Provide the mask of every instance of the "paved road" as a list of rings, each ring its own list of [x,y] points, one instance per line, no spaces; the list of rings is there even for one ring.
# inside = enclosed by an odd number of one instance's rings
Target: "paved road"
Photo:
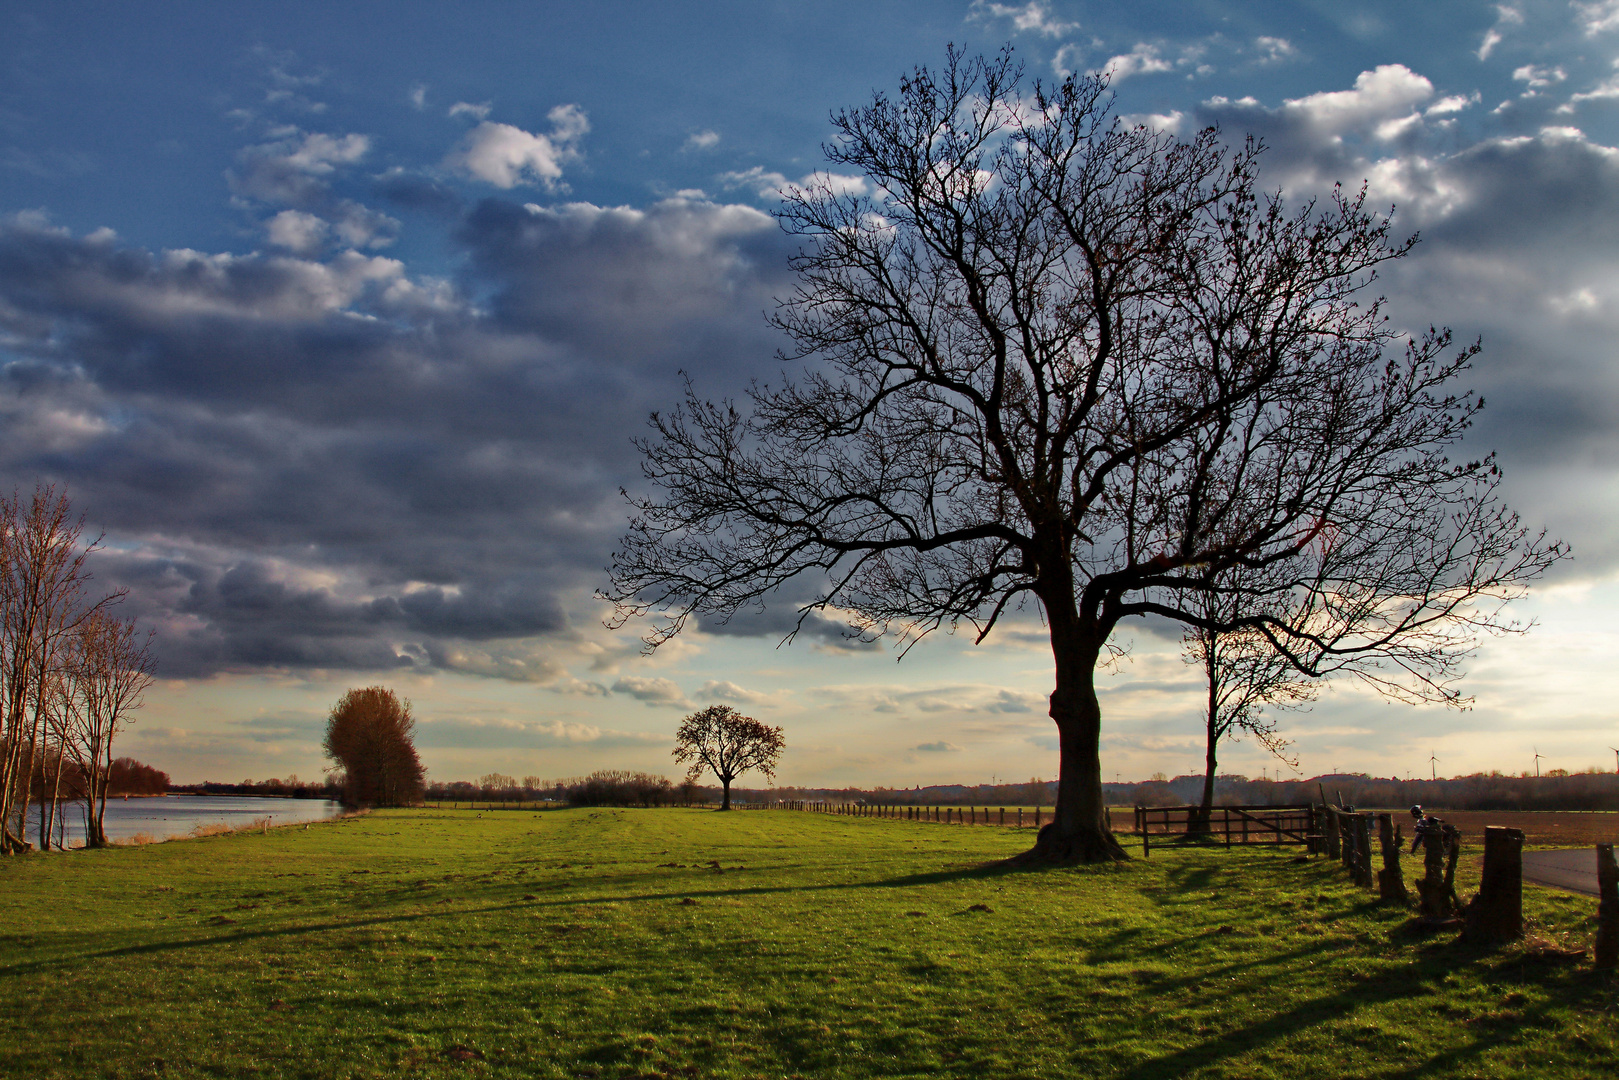
[[[1598,896],[1596,853],[1593,847],[1580,848],[1542,851],[1527,851],[1523,853],[1523,876],[1527,880],[1579,893]]]

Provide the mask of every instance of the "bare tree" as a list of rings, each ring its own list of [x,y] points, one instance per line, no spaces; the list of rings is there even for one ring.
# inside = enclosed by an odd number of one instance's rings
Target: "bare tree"
[[[83,521],[72,517],[70,500],[53,486],[40,484],[25,507],[20,498],[0,499],[0,854],[29,850],[23,831],[31,795],[37,793],[40,801],[39,846],[48,848],[67,748],[61,737],[62,725],[52,722],[52,710],[61,698],[59,686],[67,660],[69,638],[83,619],[123,596],[118,592],[86,604],[84,592],[89,575],[84,563],[97,542],[81,543]]]
[[[826,180],[787,191],[780,219],[805,242],[794,262],[800,284],[774,317],[809,366],[801,378],[750,389],[748,406],[703,401],[689,384],[683,407],[653,417],[642,468],[658,494],[640,498],[611,570],[616,622],[655,612],[649,649],[677,634],[691,617],[727,618],[803,578],[819,590],[801,613],[833,606],[850,613],[856,633],[895,633],[906,646],[933,630],[968,624],[981,641],[1005,614],[1033,597],[1051,639],[1056,679],[1049,703],[1060,747],[1056,809],[1031,858],[1122,859],[1103,801],[1094,672],[1121,620],[1153,613],[1217,631],[1257,630],[1303,674],[1352,673],[1398,694],[1446,694],[1471,634],[1504,626],[1499,607],[1565,552],[1528,532],[1496,499],[1494,462],[1449,460],[1481,401],[1452,387],[1476,349],[1452,350],[1448,333],[1404,334],[1364,292],[1381,264],[1405,256],[1410,244],[1390,242],[1388,221],[1343,192],[1295,208],[1256,187],[1260,146],[1226,147],[1212,129],[1185,140],[1116,122],[1104,81],[1083,76],[1028,90],[1009,55],[966,61],[952,52],[942,72],[920,69],[866,107],[837,113],[830,162],[865,175],[866,192]],[[1253,607],[1231,622],[1208,618],[1191,600],[1235,567],[1264,569],[1268,588],[1297,594],[1296,603]]]
[[[771,778],[775,777],[775,765],[785,746],[782,729],[740,714],[728,705],[713,705],[687,716],[677,729],[674,756],[679,763],[691,762],[686,781],[692,785],[706,772],[711,771],[720,781],[723,791],[721,810],[730,810],[730,785],[735,778],[750,770],[756,770]]]
[[[131,722],[131,714],[141,707],[144,694],[154,679],[154,662],[150,649],[152,634],[141,635],[134,621],[116,619],[107,610],[96,610],[80,621],[72,638],[72,654],[60,694],[62,714],[71,720],[69,748],[85,781],[86,847],[102,847],[108,843],[104,822],[107,797],[113,773],[115,736]]]
[[[1298,761],[1288,753],[1288,741],[1278,734],[1275,711],[1303,707],[1317,696],[1318,683],[1303,676],[1284,654],[1275,649],[1260,631],[1250,626],[1224,631],[1212,627],[1239,622],[1243,592],[1235,590],[1224,593],[1204,593],[1191,601],[1208,622],[1187,628],[1183,636],[1185,658],[1203,669],[1207,693],[1204,718],[1206,739],[1205,776],[1199,812],[1188,821],[1188,832],[1207,832],[1210,826],[1220,741],[1243,731],[1282,762],[1295,767]]]

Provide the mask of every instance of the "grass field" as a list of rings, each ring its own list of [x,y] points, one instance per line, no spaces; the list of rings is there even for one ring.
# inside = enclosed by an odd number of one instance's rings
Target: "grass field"
[[[1404,913],[1379,906],[1326,861],[1298,862],[1297,850],[1170,851],[1117,867],[1026,871],[992,865],[1028,843],[1027,833],[798,813],[604,809],[517,813],[390,811],[310,827],[0,861],[0,1076],[55,1077],[1241,1077],[1593,1077],[1619,1069],[1617,985],[1566,954],[1588,943],[1595,901],[1528,887],[1529,941],[1493,952],[1411,932]]]

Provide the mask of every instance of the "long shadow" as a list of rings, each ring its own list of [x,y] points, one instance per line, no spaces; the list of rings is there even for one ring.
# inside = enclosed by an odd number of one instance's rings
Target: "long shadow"
[[[425,921],[440,918],[523,910],[588,907],[603,904],[724,898],[861,889],[899,889],[950,882],[1043,873],[1058,867],[1018,866],[995,862],[976,866],[908,875],[885,879],[811,885],[741,886],[730,888],[683,889],[673,891],[512,902],[438,912],[423,911],[257,929],[249,929],[175,941],[146,942],[104,950],[0,966],[0,977],[40,972],[87,961],[150,954],[279,937]],[[549,887],[552,892],[574,887],[571,882],[559,882]],[[541,883],[528,883],[521,887],[546,889]]]

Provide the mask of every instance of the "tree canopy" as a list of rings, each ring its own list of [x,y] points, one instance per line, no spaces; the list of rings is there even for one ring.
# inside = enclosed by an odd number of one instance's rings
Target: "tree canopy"
[[[787,192],[780,220],[803,243],[794,262],[798,283],[772,320],[793,339],[803,374],[753,386],[746,403],[705,401],[690,385],[683,405],[653,416],[642,467],[655,493],[641,497],[612,569],[617,619],[656,614],[646,640],[654,648],[696,617],[722,618],[765,603],[798,578],[820,590],[803,608],[849,611],[857,632],[915,638],[965,623],[982,638],[1009,612],[1033,599],[1051,639],[1055,672],[1050,708],[1060,742],[1057,807],[1035,850],[1040,858],[1119,859],[1102,798],[1095,668],[1120,620],[1153,614],[1222,633],[1249,628],[1306,675],[1350,674],[1405,697],[1444,697],[1476,632],[1507,627],[1500,606],[1562,554],[1499,503],[1493,459],[1451,460],[1482,401],[1455,385],[1476,351],[1437,329],[1407,331],[1368,292],[1380,266],[1409,253],[1360,193],[1294,203],[1258,188],[1259,144],[1229,145],[1212,129],[1184,139],[1117,120],[1105,80],[1075,75],[1052,87],[1026,81],[1009,54],[969,60],[951,52],[942,70],[919,69],[865,107],[836,112],[828,160],[865,177],[864,190],[823,178]],[[1250,595],[1233,618],[1212,615],[1195,598],[1219,591],[1235,567]]]
[[[344,772],[344,802],[358,806],[408,806],[422,800],[426,774],[413,745],[414,719],[409,702],[401,699],[390,689],[374,686],[349,690],[331,709],[323,748]]]
[[[747,771],[755,769],[771,779],[775,774],[775,765],[785,746],[782,729],[740,714],[730,706],[714,705],[687,716],[677,729],[674,756],[677,762],[689,763],[688,780],[694,781],[710,770],[722,784],[722,810],[730,809],[730,786],[733,780]]]

